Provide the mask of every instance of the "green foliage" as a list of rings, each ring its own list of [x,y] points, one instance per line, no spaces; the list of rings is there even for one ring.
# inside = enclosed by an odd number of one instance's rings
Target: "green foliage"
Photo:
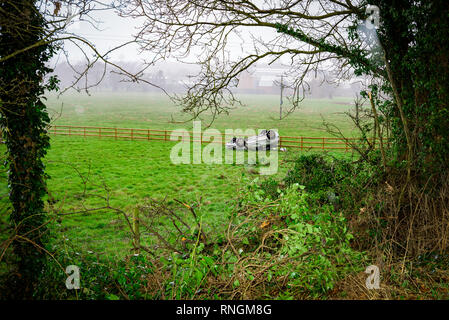
[[[384,78],[378,89],[394,98],[383,102],[379,107],[390,120],[393,127],[394,150],[396,154],[394,159],[399,166],[404,159],[412,165],[416,180],[426,181],[429,174],[439,175],[448,169],[449,147],[449,119],[448,115],[449,93],[449,55],[449,43],[447,39],[449,35],[449,8],[446,1],[441,0],[433,1],[407,1],[391,3],[391,1],[376,0],[368,2],[379,7],[381,24],[377,30],[378,39],[382,45],[389,63],[390,73],[388,78]],[[401,112],[398,107],[398,100],[401,101],[404,119],[401,119]],[[405,156],[409,147],[413,150],[412,154]],[[408,130],[409,142],[406,137]],[[396,94],[392,87],[396,87]]]
[[[347,58],[350,65],[355,68],[356,75],[359,75],[373,73],[378,71],[378,67],[371,60],[366,57],[366,52],[358,46],[352,46],[349,48],[345,48],[331,43],[324,38],[314,38],[311,36],[306,34],[299,29],[296,30],[286,25],[277,23],[276,28],[278,32],[289,35],[304,42],[314,46],[324,52],[328,52],[336,54],[338,56]]]
[[[322,154],[301,154],[295,162],[293,167],[287,174],[284,180],[287,185],[298,183],[305,186],[307,191],[312,192],[326,191],[335,187],[337,183],[344,179],[350,172],[349,161],[343,160],[334,160],[328,161]]]
[[[173,299],[193,299],[196,297],[205,295],[210,297],[209,289],[204,285],[208,284],[206,280],[207,276],[216,277],[224,270],[216,263],[218,257],[210,253],[204,253],[204,244],[201,243],[193,248],[190,254],[183,256],[175,252],[169,259],[161,259],[165,266],[170,272],[170,277],[165,283],[165,295]]]
[[[349,233],[346,219],[342,213],[337,213],[331,205],[319,205],[314,199],[315,194],[309,194],[306,187],[297,183],[292,183],[284,189],[277,188],[276,206],[272,200],[272,196],[266,193],[266,182],[259,185],[258,179],[248,186],[248,191],[239,204],[244,207],[265,207],[261,218],[281,219],[273,226],[273,230],[281,232],[281,236],[270,242],[270,247],[277,250],[258,257],[263,261],[267,259],[279,259],[276,254],[289,260],[285,263],[275,265],[268,269],[267,274],[268,285],[275,279],[288,277],[283,298],[300,296],[304,294],[313,297],[322,297],[335,286],[336,282],[349,272],[360,271],[364,257],[362,253],[353,250],[350,245],[353,236]],[[248,256],[252,257],[251,251],[260,245],[260,236],[258,228],[251,224],[243,224],[239,232],[243,238],[243,243],[249,245],[244,248]],[[271,189],[274,190],[274,182],[270,180]]]
[[[154,297],[146,295],[145,289],[148,285],[149,275],[153,273],[154,265],[142,255],[133,255],[124,259],[116,260],[105,258],[101,259],[91,252],[81,254],[72,249],[68,249],[61,248],[63,253],[55,256],[55,259],[48,257],[45,266],[44,271],[40,276],[37,288],[34,294],[34,298],[39,299],[80,299],[87,300],[150,299]],[[64,268],[69,265],[75,265],[79,267],[80,273],[80,289],[76,289],[68,290],[65,286],[66,276]]]
[[[368,188],[378,183],[382,177],[380,173],[380,167],[371,165],[370,163],[364,162],[351,163],[351,161],[346,159],[339,159],[321,154],[315,154],[303,154],[298,157],[295,162],[293,168],[288,171],[286,176],[283,180],[287,186],[297,183],[305,186],[305,190],[310,193],[310,198],[315,200],[322,204],[332,204],[334,208],[343,207],[348,211],[355,207],[355,204],[360,201]]]
[[[270,177],[267,179],[263,180],[260,184],[260,188],[263,192],[265,196],[269,198],[274,200],[278,198],[279,196],[280,191],[279,186],[279,182],[275,179]]]
[[[360,262],[362,255],[350,248],[350,240],[354,237],[348,232],[346,220],[341,213],[335,213],[330,206],[322,206],[319,214],[315,214],[310,209],[307,199],[309,195],[304,191],[305,187],[295,183],[288,188],[281,194],[279,211],[281,216],[285,217],[285,221],[292,233],[286,237],[281,252],[297,259],[290,277],[289,286],[299,288],[307,288],[313,296],[323,293],[333,288],[336,282],[343,274],[351,269],[350,263]]]

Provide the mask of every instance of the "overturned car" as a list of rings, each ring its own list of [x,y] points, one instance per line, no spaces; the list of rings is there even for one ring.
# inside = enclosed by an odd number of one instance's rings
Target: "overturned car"
[[[279,134],[274,130],[261,130],[259,134],[255,136],[251,136],[246,138],[240,138],[234,137],[226,144],[226,148],[230,149],[239,150],[255,150],[253,151],[262,150],[274,150],[278,148],[279,142]]]

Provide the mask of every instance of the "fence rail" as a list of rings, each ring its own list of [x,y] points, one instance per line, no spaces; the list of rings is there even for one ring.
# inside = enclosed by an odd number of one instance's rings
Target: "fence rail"
[[[54,125],[50,128],[49,133],[58,135],[92,137],[120,139],[139,140],[149,140],[171,141],[170,136],[174,130],[147,129],[133,128],[100,127],[90,126]],[[351,151],[351,144],[355,143],[360,138],[354,138],[320,137],[287,136],[280,136],[279,147],[294,148],[302,150],[338,150]],[[235,136],[247,136],[245,135],[239,135],[222,133],[220,139],[204,139],[202,135],[196,137],[192,131],[183,131],[189,138],[191,142],[199,142],[203,144],[216,143],[224,144]],[[177,131],[178,136],[182,135]]]

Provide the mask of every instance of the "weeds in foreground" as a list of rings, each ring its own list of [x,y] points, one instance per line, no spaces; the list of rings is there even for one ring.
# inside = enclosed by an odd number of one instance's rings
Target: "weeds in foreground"
[[[133,215],[121,211],[123,225],[129,227],[129,254],[122,260],[107,259],[92,252],[84,253],[62,240],[49,250],[56,255],[48,259],[36,297],[44,299],[309,299],[444,299],[449,297],[448,256],[445,252],[444,238],[424,237],[434,225],[444,232],[445,220],[434,219],[435,225],[425,219],[421,229],[416,227],[417,220],[396,217],[396,223],[390,225],[385,215],[394,211],[394,185],[378,185],[372,175],[376,168],[357,168],[347,165],[347,160],[319,161],[313,166],[312,156],[299,158],[285,179],[280,181],[255,179],[244,188],[227,218],[227,224],[218,229],[205,223],[198,209],[202,203],[188,204],[181,201],[164,201],[150,200],[140,205]],[[419,215],[420,210],[447,208],[430,201],[429,195],[421,190],[412,198],[418,202],[400,206]],[[64,286],[66,276],[61,266],[76,264],[81,268],[81,290],[69,291]],[[380,290],[367,290],[365,267],[373,263],[380,268]],[[446,199],[446,188],[439,188],[440,199]],[[312,178],[319,164],[323,176]],[[370,189],[358,193],[359,197],[354,196],[361,185]],[[137,233],[133,221],[137,221],[140,229]],[[394,225],[403,227],[394,234]],[[406,232],[408,226],[418,233]]]

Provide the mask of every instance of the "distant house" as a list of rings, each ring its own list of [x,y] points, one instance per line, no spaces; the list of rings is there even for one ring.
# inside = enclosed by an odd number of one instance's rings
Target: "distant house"
[[[275,86],[275,82],[277,78],[276,76],[270,75],[264,75],[259,78],[258,85],[260,87],[271,87]]]
[[[250,73],[246,71],[240,75],[238,85],[237,87],[238,91],[242,92],[253,93],[256,91],[257,87],[257,78],[255,77]]]
[[[279,94],[280,90],[280,79],[281,75],[285,73],[288,69],[280,65],[272,66],[264,65],[260,65],[255,69],[255,74],[258,79],[258,84],[259,92],[266,94]]]

